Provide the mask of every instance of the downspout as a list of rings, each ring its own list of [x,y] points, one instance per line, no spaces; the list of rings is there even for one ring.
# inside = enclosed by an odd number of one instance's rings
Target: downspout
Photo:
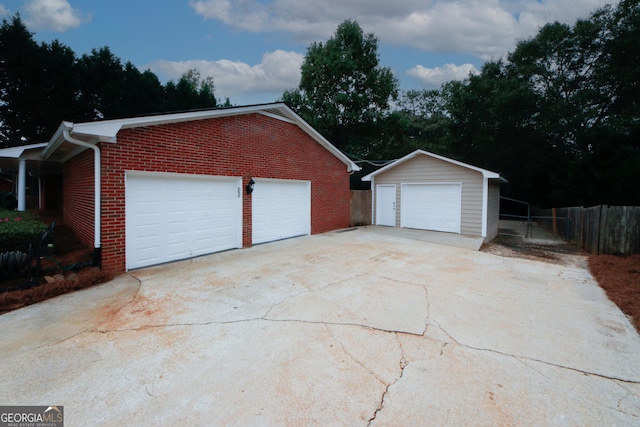
[[[96,145],[85,142],[71,137],[68,129],[64,129],[63,132],[64,139],[69,143],[91,149],[94,151],[94,195],[95,199],[94,204],[94,260],[99,262],[101,254],[100,255],[101,247],[101,155],[99,147]]]

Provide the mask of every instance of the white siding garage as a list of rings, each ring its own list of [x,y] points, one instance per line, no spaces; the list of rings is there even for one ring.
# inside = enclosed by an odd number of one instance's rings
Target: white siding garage
[[[460,233],[461,217],[461,191],[462,187],[460,183],[435,183],[431,184],[401,184],[401,228],[412,228],[447,232]]]
[[[242,227],[241,178],[216,177],[163,173],[151,173],[127,172],[125,205],[126,215],[126,268],[131,269],[242,247]]]
[[[498,232],[500,184],[507,181],[497,173],[421,150],[417,150],[362,178],[363,181],[370,181],[373,192],[372,208],[374,216],[373,223],[400,227],[449,232],[485,238],[485,242],[494,238]],[[387,194],[386,189],[394,187],[398,189],[395,196],[395,221],[388,219],[392,212],[383,208],[390,205],[388,199],[394,199],[393,195]]]
[[[311,181],[280,180],[270,179],[255,179],[254,190],[252,194],[252,238],[253,244],[258,244],[298,236],[311,234]]]

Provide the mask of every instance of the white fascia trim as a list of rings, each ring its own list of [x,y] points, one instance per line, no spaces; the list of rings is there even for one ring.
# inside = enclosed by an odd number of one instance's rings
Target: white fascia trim
[[[92,140],[103,142],[116,142],[116,138],[119,131],[123,129],[182,122],[246,114],[254,112],[263,112],[263,110],[268,108],[275,109],[281,109],[286,104],[270,104],[245,107],[233,107],[225,109],[220,109],[199,111],[156,115],[131,118],[106,120],[80,123],[63,122],[50,142],[60,139],[59,145],[63,140],[60,136],[65,128],[75,137],[92,142]],[[275,115],[270,115],[280,119],[285,118]],[[56,151],[53,148],[51,152]]]
[[[74,126],[74,133],[95,136],[109,137],[114,138],[121,129],[167,124],[190,121],[246,114],[256,112],[264,112],[265,109],[281,109],[287,106],[284,104],[265,104],[245,107],[235,107],[197,111],[156,115],[131,118],[107,120],[102,121],[79,123]],[[283,119],[283,117],[275,116],[278,118]]]
[[[199,120],[211,118],[217,118],[256,113],[297,125],[321,145],[339,159],[346,164],[349,172],[359,171],[361,169],[343,153],[334,146],[284,103],[275,103],[241,107],[235,107],[211,110],[179,113],[123,119],[119,119],[80,123],[63,122],[52,138],[43,154],[47,159],[64,141],[63,133],[66,129],[73,137],[95,144],[99,142],[116,142],[118,132],[123,129]],[[268,110],[276,110],[281,111],[283,115],[272,113]]]
[[[499,174],[461,162],[442,156],[419,149],[401,158],[396,160],[388,165],[362,178],[362,181],[370,181],[372,177],[396,166],[419,155],[424,155],[431,157],[453,164],[482,173],[484,178],[500,178]]]
[[[99,122],[93,123],[82,123],[73,125],[72,130],[74,136],[78,138],[85,137],[82,139],[97,140],[101,142],[116,142],[116,138],[117,134],[123,127],[121,123],[111,122],[113,123]]]
[[[256,112],[265,116],[292,124],[298,124],[296,121],[290,118],[275,114],[265,111]]]
[[[362,169],[357,165],[343,153],[332,144],[314,128],[306,122],[303,118],[298,115],[285,104],[281,104],[294,118],[297,124],[301,128],[322,146],[347,165],[347,170],[351,173]]]
[[[36,144],[24,145],[20,146],[4,148],[5,149],[0,149],[0,158],[9,158],[18,159],[22,157],[25,151],[39,148],[46,147],[49,143],[38,143]]]
[[[73,127],[73,123],[69,122],[63,121],[58,128],[52,137],[47,146],[43,151],[42,154],[43,159],[48,159],[63,142],[65,141],[64,134],[65,131],[70,131]]]
[[[314,128],[309,125],[303,120],[298,125],[308,134],[321,145],[344,163],[346,164],[348,172],[356,172],[362,169],[352,161],[343,153],[334,146],[329,142],[318,132]]]

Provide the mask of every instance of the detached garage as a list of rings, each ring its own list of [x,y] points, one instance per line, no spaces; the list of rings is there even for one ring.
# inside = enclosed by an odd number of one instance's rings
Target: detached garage
[[[418,150],[362,178],[371,182],[373,195],[373,223],[377,225],[438,231],[484,237],[487,242],[496,237],[498,233],[500,183],[505,181],[499,174],[421,150]]]
[[[81,123],[63,122],[48,143],[33,146],[28,158],[19,158],[21,167],[28,162],[44,162],[58,164],[63,176],[63,219],[82,240],[101,254],[102,269],[118,272],[286,238],[323,232],[348,227],[350,216],[349,177],[360,168],[284,104],[277,103]]]

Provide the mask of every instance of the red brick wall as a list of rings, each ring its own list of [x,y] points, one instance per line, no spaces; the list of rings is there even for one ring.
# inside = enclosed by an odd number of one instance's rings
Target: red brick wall
[[[237,116],[123,130],[118,135],[118,143],[102,143],[102,239],[103,269],[121,273],[125,268],[125,171],[130,170],[242,177],[245,187],[251,177],[307,180],[311,181],[312,198],[311,215],[311,233],[315,234],[349,226],[349,176],[346,165],[316,142],[296,125],[258,114]],[[251,196],[243,193],[243,246],[251,246]],[[84,158],[92,159],[93,153],[89,152],[72,161],[82,166],[74,174],[84,176]],[[65,171],[65,222],[67,218],[67,192],[76,193],[79,189],[76,185],[73,189],[66,186],[67,167]],[[81,215],[92,224],[93,218],[86,210]],[[84,222],[77,227],[86,232]],[[74,213],[73,218],[79,222],[78,214]],[[78,207],[77,202],[69,207]]]
[[[92,248],[94,248],[94,150],[87,150],[64,164],[63,174],[63,222],[74,230],[74,231],[83,243]]]

